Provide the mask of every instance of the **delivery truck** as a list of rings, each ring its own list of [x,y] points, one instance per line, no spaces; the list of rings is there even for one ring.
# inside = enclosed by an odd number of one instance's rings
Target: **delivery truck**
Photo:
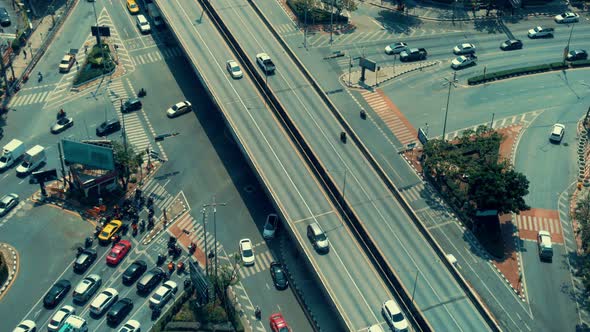
[[[9,143],[5,145],[2,151],[2,155],[0,157],[0,171],[4,171],[19,161],[25,152],[26,148],[24,143],[17,139],[12,139]]]
[[[45,151],[43,147],[39,145],[36,145],[30,149],[25,153],[22,163],[18,166],[16,170],[17,174],[22,176],[28,174],[34,170],[42,166],[46,161],[46,156]]]

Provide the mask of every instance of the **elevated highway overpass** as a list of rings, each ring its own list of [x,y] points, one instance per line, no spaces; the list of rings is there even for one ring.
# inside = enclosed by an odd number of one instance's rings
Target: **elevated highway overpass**
[[[444,258],[442,252],[433,248],[433,244],[419,227],[419,221],[403,200],[391,182],[383,177],[359,141],[342,144],[338,137],[343,128],[342,120],[336,117],[329,101],[316,90],[310,78],[300,71],[300,64],[285,52],[283,46],[269,30],[265,23],[249,3],[229,0],[220,0],[209,3],[225,23],[230,34],[235,37],[251,62],[258,52],[268,52],[277,66],[276,74],[267,78],[269,86],[316,155],[321,159],[321,165],[334,183],[338,184],[339,194],[345,203],[362,222],[361,226],[400,282],[407,295],[410,288],[413,295],[412,300],[434,330],[484,331],[496,328],[493,321],[466,285]],[[324,193],[325,188],[313,177],[312,171],[299,154],[275,117],[267,108],[249,77],[239,81],[231,80],[224,67],[226,60],[235,57],[211,24],[198,2],[157,1],[163,14],[212,97],[223,113],[237,141],[284,217],[297,243],[306,254],[348,330],[361,330],[382,320],[379,312],[381,303],[391,297],[389,290],[371,264],[338,214],[337,210]],[[305,225],[316,220],[328,231],[333,249],[328,255],[318,257],[305,239]]]

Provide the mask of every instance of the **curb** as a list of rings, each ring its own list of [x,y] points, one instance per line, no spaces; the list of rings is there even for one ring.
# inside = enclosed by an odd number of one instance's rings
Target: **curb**
[[[431,62],[422,62],[418,63],[415,67],[398,72],[390,76],[384,80],[376,82],[375,84],[369,85],[361,85],[354,83],[349,84],[347,79],[343,79],[349,74],[342,74],[339,79],[343,82],[346,87],[359,89],[374,88],[378,87],[379,85],[387,82],[404,74],[418,70],[422,70],[423,68],[427,68],[436,65],[440,63],[439,61],[435,61]],[[385,68],[395,68],[395,66],[384,67],[382,70],[385,70]],[[411,64],[405,64],[406,67],[411,66]]]
[[[17,268],[19,260],[19,257],[15,249],[11,246],[5,243],[1,245],[4,249],[9,251],[12,257],[12,267],[9,266],[9,273],[8,278],[5,282],[0,288],[0,296],[5,292],[7,291],[9,287],[14,281],[16,276]],[[10,265],[8,259],[7,261],[7,265]]]

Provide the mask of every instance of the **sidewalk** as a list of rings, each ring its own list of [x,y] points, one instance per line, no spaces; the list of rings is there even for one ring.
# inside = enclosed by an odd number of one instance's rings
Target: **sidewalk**
[[[486,16],[487,10],[485,9],[472,10],[461,4],[457,4],[453,6],[427,1],[404,0],[405,10],[404,14],[410,16],[426,20],[443,21],[467,21],[481,19],[496,19],[503,14],[495,9],[490,10],[488,16]],[[532,16],[553,16],[566,11],[573,11],[580,12],[580,10],[574,9],[566,1],[556,0],[546,5],[515,9],[512,13],[504,13],[503,17],[510,18],[520,18]],[[396,7],[396,3],[390,1],[370,0],[365,2],[370,5],[397,12]]]

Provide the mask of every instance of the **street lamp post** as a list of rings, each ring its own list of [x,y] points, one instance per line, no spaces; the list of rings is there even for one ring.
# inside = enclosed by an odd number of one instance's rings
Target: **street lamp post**
[[[307,12],[308,10],[307,5],[308,7],[307,3],[306,6],[304,14],[304,48],[308,49],[307,48],[307,27],[308,29],[307,22]]]
[[[214,234],[214,274],[216,278],[218,274],[217,272],[218,270],[218,258],[217,260],[218,255],[217,251],[216,228],[216,218],[217,206],[226,206],[227,204],[226,202],[222,203],[216,202],[215,197],[214,195],[212,203],[207,204],[203,205],[203,208],[209,207],[213,207],[213,212]]]
[[[574,29],[575,24],[572,24],[572,25],[569,36],[566,47],[564,51],[563,58],[563,62],[565,63],[567,56],[567,55],[569,52],[570,42],[572,37],[573,31],[573,27]]]
[[[208,259],[207,254],[208,256],[207,245],[207,240],[206,221],[206,210],[204,206],[202,209],[202,210],[203,233],[205,250],[205,273],[207,277],[209,275],[208,264]]]
[[[448,114],[449,103],[450,99],[451,87],[456,87],[456,81],[457,83],[456,76],[456,72],[453,73],[453,78],[452,80],[444,79],[448,82],[444,83],[448,85],[447,103],[446,101],[445,115],[444,120],[442,138],[444,142],[445,139],[446,130]]]
[[[330,42],[329,40],[330,45],[332,44],[333,40],[333,14],[334,4],[334,0],[333,0],[331,5],[330,14]]]

